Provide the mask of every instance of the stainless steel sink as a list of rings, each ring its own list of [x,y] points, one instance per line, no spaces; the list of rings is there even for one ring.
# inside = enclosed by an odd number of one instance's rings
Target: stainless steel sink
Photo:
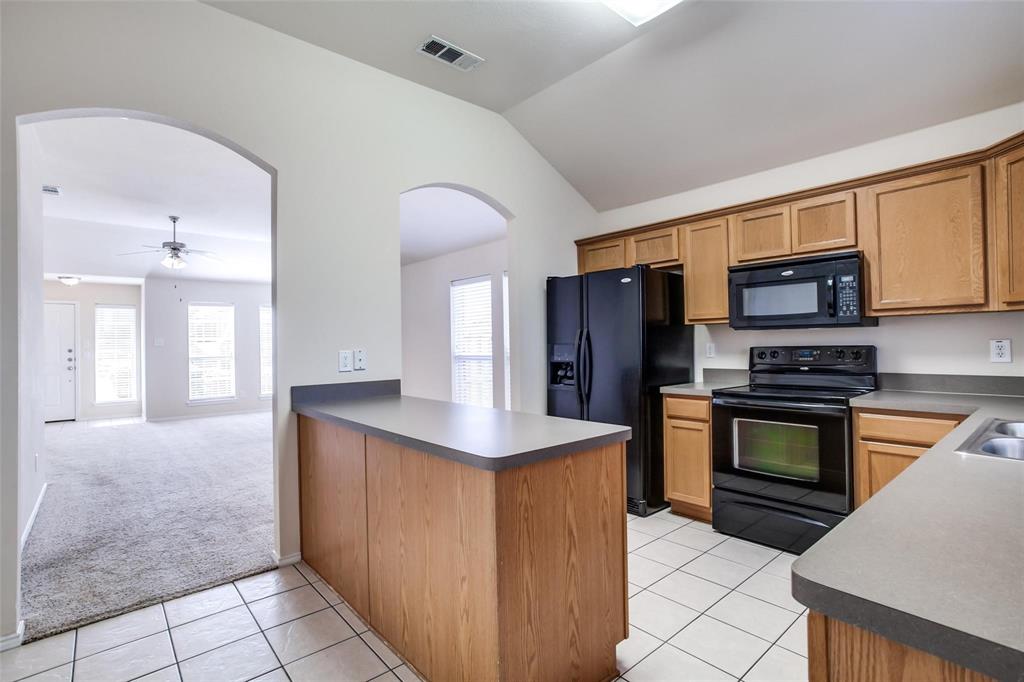
[[[990,419],[981,425],[956,451],[963,453],[991,456],[1017,460],[1024,460],[1024,422],[999,419]]]
[[[995,429],[998,433],[1007,435],[1016,438],[1024,438],[1024,422],[1017,421],[1015,422],[1003,422],[997,425]]]

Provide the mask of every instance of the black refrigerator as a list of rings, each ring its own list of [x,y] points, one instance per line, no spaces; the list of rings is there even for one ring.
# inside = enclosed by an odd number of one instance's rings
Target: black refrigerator
[[[685,324],[682,275],[641,266],[547,279],[548,415],[631,426],[633,435],[626,448],[628,510],[643,517],[665,507],[661,386],[692,381],[693,349],[693,328]]]

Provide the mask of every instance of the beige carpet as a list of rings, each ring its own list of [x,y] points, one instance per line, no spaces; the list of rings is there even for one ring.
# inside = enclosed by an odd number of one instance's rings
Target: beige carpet
[[[143,606],[273,568],[272,414],[262,413],[155,423],[70,423],[46,425],[45,435],[49,464],[49,485],[24,550],[22,568],[22,612],[29,641]]]

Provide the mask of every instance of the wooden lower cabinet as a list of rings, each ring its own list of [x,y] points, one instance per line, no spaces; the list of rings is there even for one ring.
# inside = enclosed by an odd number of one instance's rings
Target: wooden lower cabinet
[[[911,465],[932,446],[957,426],[962,420],[962,416],[940,414],[854,409],[855,448],[854,459],[854,490],[855,506],[860,506]]]
[[[664,441],[665,475],[665,495],[676,512],[709,521],[711,517],[711,460],[710,401],[706,398],[691,398],[665,397]],[[679,418],[676,414],[696,418]]]
[[[811,610],[808,615],[808,648],[809,682],[992,682],[992,678],[926,652],[905,645],[864,629]]]
[[[369,603],[365,461],[364,457],[365,436],[354,431],[343,429],[322,421],[298,416],[299,449],[300,525],[303,560],[343,597],[359,615],[368,620],[370,612]]]
[[[317,420],[299,416],[303,558],[398,652],[426,679],[439,682],[604,681],[617,677],[616,645],[628,636],[625,450],[622,442],[493,473]]]

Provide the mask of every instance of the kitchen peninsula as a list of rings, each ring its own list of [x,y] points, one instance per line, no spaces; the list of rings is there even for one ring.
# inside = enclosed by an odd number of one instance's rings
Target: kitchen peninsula
[[[298,415],[302,556],[368,624],[429,680],[608,680],[617,675],[615,647],[627,634],[624,443],[632,435],[627,427],[542,416],[401,396],[397,380],[292,388],[292,407]]]

